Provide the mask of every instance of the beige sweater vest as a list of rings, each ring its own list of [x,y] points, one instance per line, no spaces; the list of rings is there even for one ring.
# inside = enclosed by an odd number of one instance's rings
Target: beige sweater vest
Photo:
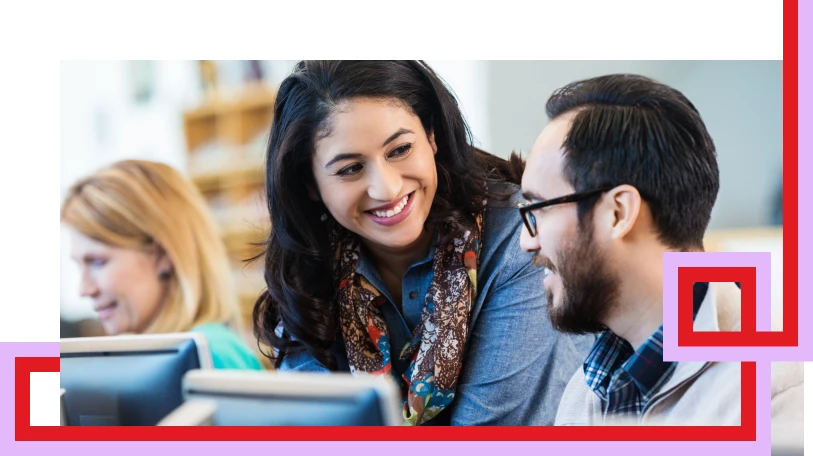
[[[739,425],[741,409],[741,364],[736,362],[679,362],[670,378],[653,397],[645,408],[639,422],[632,422],[616,419],[604,423],[601,400],[587,385],[581,368],[573,375],[566,388],[559,406],[554,425]],[[772,441],[775,447],[801,447],[803,440],[803,369],[802,362],[774,362],[772,366],[771,380],[772,410]],[[740,290],[732,283],[710,283],[709,289],[695,319],[695,331],[738,331],[740,327]]]

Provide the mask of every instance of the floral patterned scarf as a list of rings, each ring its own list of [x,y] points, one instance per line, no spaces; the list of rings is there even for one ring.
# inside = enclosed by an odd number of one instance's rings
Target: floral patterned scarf
[[[461,370],[471,308],[476,296],[476,280],[483,220],[483,211],[475,215],[474,229],[456,234],[455,226],[445,224],[440,227],[433,262],[434,276],[427,291],[420,321],[413,332],[410,342],[403,347],[396,347],[396,356],[409,361],[408,368],[397,381],[405,392],[403,414],[407,425],[419,425],[435,417],[454,400],[458,376]],[[392,370],[392,348],[387,326],[381,308],[387,298],[364,277],[356,272],[360,248],[359,237],[333,223],[330,236],[331,246],[336,255],[334,274],[337,285],[335,298],[338,305],[340,325],[351,372],[395,376]]]

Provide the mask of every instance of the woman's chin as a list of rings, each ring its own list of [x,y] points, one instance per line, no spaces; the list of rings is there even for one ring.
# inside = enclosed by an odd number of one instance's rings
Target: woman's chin
[[[408,221],[411,223],[395,225],[391,227],[371,226],[362,233],[357,233],[367,241],[384,247],[390,249],[394,249],[398,250],[408,248],[420,244],[426,234],[423,224],[416,221]]]
[[[102,324],[104,330],[106,334],[112,336],[121,335],[125,333],[120,327],[113,322],[109,322],[103,321]]]

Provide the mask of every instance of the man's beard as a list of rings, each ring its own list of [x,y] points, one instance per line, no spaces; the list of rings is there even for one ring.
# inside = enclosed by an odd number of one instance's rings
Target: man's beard
[[[582,228],[574,241],[567,243],[559,253],[558,269],[548,258],[537,253],[533,258],[533,266],[546,268],[558,275],[562,285],[558,303],[554,303],[554,297],[551,289],[546,289],[549,316],[555,330],[575,334],[598,333],[606,327],[601,323],[610,309],[617,305],[619,282],[617,274],[613,271],[605,257],[595,245],[592,235],[592,226]]]

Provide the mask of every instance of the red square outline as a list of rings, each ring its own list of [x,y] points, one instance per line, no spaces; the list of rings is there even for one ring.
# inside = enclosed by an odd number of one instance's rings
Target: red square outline
[[[678,267],[678,346],[711,347],[773,346],[780,345],[788,335],[778,332],[756,332],[756,267]],[[696,332],[693,327],[693,286],[695,282],[741,282],[741,330],[737,332],[705,331]]]
[[[782,331],[756,331],[756,267],[678,267],[678,336],[677,343],[679,347],[765,347],[798,346],[798,324],[793,324]],[[693,285],[697,282],[741,282],[741,330],[737,332],[723,332],[695,331],[693,325]],[[783,303],[784,312],[784,325],[788,325],[788,320],[798,322],[798,307],[792,306],[796,311],[792,315],[788,315],[789,300],[785,299]]]
[[[60,362],[59,357],[16,357],[15,362],[15,441],[371,441],[633,441],[756,441],[756,362],[742,362],[741,426],[649,426],[644,433],[639,426],[439,426],[412,426],[379,427],[374,434],[364,427],[269,427],[273,429],[284,429],[284,432],[260,432],[256,426],[191,426],[187,427],[131,426],[30,426],[30,372],[59,372]]]

